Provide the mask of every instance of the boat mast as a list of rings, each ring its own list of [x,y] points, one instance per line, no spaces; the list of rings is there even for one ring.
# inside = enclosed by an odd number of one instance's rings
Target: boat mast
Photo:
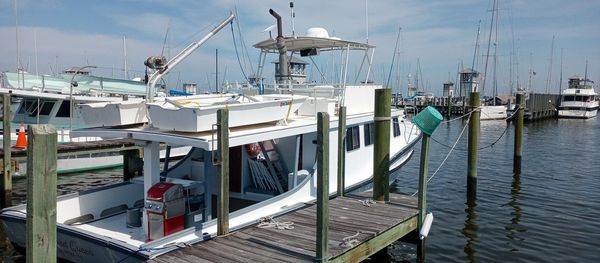
[[[555,36],[553,35],[551,47],[550,62],[549,69],[547,77],[546,88],[546,94],[548,94],[550,85],[551,85],[551,81],[553,62],[553,58],[554,46]]]
[[[560,75],[559,92],[559,96],[563,95],[562,94],[562,89],[563,73],[563,48],[561,48],[561,56],[560,63],[561,63],[560,70]]]
[[[493,99],[493,106],[496,106],[497,88],[497,55],[498,37],[498,22],[499,18],[498,17],[498,13],[496,13],[497,19],[496,17],[495,26],[496,30],[495,31],[494,51],[494,77],[493,82],[494,80]]]
[[[476,65],[475,65],[478,52],[479,42],[479,38],[480,34],[481,24],[482,20],[480,18],[478,25],[476,39],[474,53],[472,64],[471,70],[475,70]]]
[[[485,86],[487,78],[487,71],[488,63],[490,52],[491,40],[493,27],[494,25],[495,16],[497,9],[497,0],[493,0],[492,16],[490,25],[490,29],[489,33],[487,50],[485,63],[484,72],[484,77],[482,85],[482,92],[486,91],[485,90]],[[478,90],[473,90],[476,91]]]

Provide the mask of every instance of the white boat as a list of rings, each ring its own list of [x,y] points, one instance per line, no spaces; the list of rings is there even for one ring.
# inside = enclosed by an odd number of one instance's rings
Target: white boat
[[[501,105],[493,106],[495,105],[483,105],[485,106],[481,106],[480,119],[481,120],[497,120],[506,119],[507,117],[507,106]]]
[[[166,99],[164,102],[152,103],[147,103],[149,116],[152,121],[152,126],[164,130],[169,130],[187,132],[195,132],[210,131],[216,121],[216,113],[218,109],[228,108],[230,113],[229,118],[229,127],[235,127],[259,123],[278,121],[285,121],[289,118],[291,113],[296,112],[300,106],[304,103],[307,97],[299,95],[288,95],[282,94],[278,95],[238,96],[239,95],[227,96],[218,96],[208,99],[206,97],[192,96]]]
[[[584,77],[576,75],[569,78],[568,88],[563,91],[559,108],[558,109],[558,114],[559,118],[591,118],[596,117],[599,107],[598,95],[592,86],[594,82]]]
[[[99,136],[105,138],[128,138],[144,147],[144,166],[143,177],[136,177],[130,181],[60,197],[57,204],[57,252],[59,257],[74,262],[137,262],[155,258],[165,253],[214,237],[217,231],[214,201],[217,193],[218,167],[213,158],[217,147],[216,137],[211,131],[195,132],[183,132],[159,129],[148,125],[104,128],[100,127],[74,131],[76,136]],[[346,174],[344,188],[348,191],[368,188],[372,181],[374,137],[374,92],[382,87],[377,85],[347,86],[343,82],[336,96],[323,98],[314,96],[308,99],[295,111],[286,116],[287,122],[263,122],[255,117],[252,125],[229,127],[229,156],[230,204],[229,226],[232,231],[258,222],[261,218],[286,213],[316,199],[316,180],[317,176],[316,157],[317,122],[315,112],[326,111],[330,116],[329,164],[337,164],[337,137],[339,132],[346,133],[345,162]],[[408,161],[421,134],[419,129],[406,119],[403,110],[392,110],[390,130],[390,180],[395,180],[393,173]],[[9,240],[18,248],[25,248],[26,206],[22,205],[2,210],[0,217]],[[172,146],[192,146],[189,153],[165,172],[159,166],[159,146],[162,143]],[[337,47],[344,49],[357,42],[312,37],[319,43],[329,44],[315,48],[322,49]],[[347,107],[347,130],[339,131],[336,111],[339,104]],[[330,194],[334,194],[339,183],[334,175],[329,181]],[[291,39],[285,42],[292,47],[296,44],[306,45],[311,42],[295,42]],[[338,166],[331,165],[328,173],[337,174]],[[368,50],[373,46],[360,44]],[[156,120],[150,118],[151,123],[156,126]],[[267,105],[256,101],[256,105]]]

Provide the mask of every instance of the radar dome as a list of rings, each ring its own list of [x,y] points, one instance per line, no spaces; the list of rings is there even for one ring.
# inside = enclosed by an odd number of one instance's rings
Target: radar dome
[[[306,32],[306,36],[309,37],[325,38],[329,38],[329,35],[326,29],[318,27],[313,27],[315,28],[309,28]]]

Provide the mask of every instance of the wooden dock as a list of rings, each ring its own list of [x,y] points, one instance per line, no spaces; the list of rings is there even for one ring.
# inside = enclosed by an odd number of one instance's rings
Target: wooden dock
[[[261,228],[256,225],[250,226],[223,236],[218,237],[199,243],[187,248],[171,252],[149,261],[153,263],[198,262],[314,262],[316,258],[316,205],[314,203],[289,213],[273,219],[279,222],[293,222],[293,229]],[[328,262],[360,262],[399,239],[416,230],[418,213],[416,197],[390,193],[390,199],[388,203],[363,204],[364,200],[372,199],[372,193],[359,193],[334,198],[329,201],[329,228],[328,243],[329,249]]]
[[[121,139],[113,139],[109,140],[104,140],[85,142],[75,142],[60,144],[57,145],[57,157],[69,156],[105,152],[123,151],[127,150],[138,149],[141,147],[135,145],[131,140]],[[27,157],[27,148],[13,148],[11,150],[11,160],[25,160]],[[0,149],[0,160],[2,155],[4,157],[4,149]]]

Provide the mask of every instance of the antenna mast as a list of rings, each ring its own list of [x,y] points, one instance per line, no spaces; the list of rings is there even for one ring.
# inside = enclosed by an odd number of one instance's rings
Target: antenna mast
[[[290,13],[292,25],[292,37],[295,37],[295,20],[294,3],[292,2],[290,2]]]

